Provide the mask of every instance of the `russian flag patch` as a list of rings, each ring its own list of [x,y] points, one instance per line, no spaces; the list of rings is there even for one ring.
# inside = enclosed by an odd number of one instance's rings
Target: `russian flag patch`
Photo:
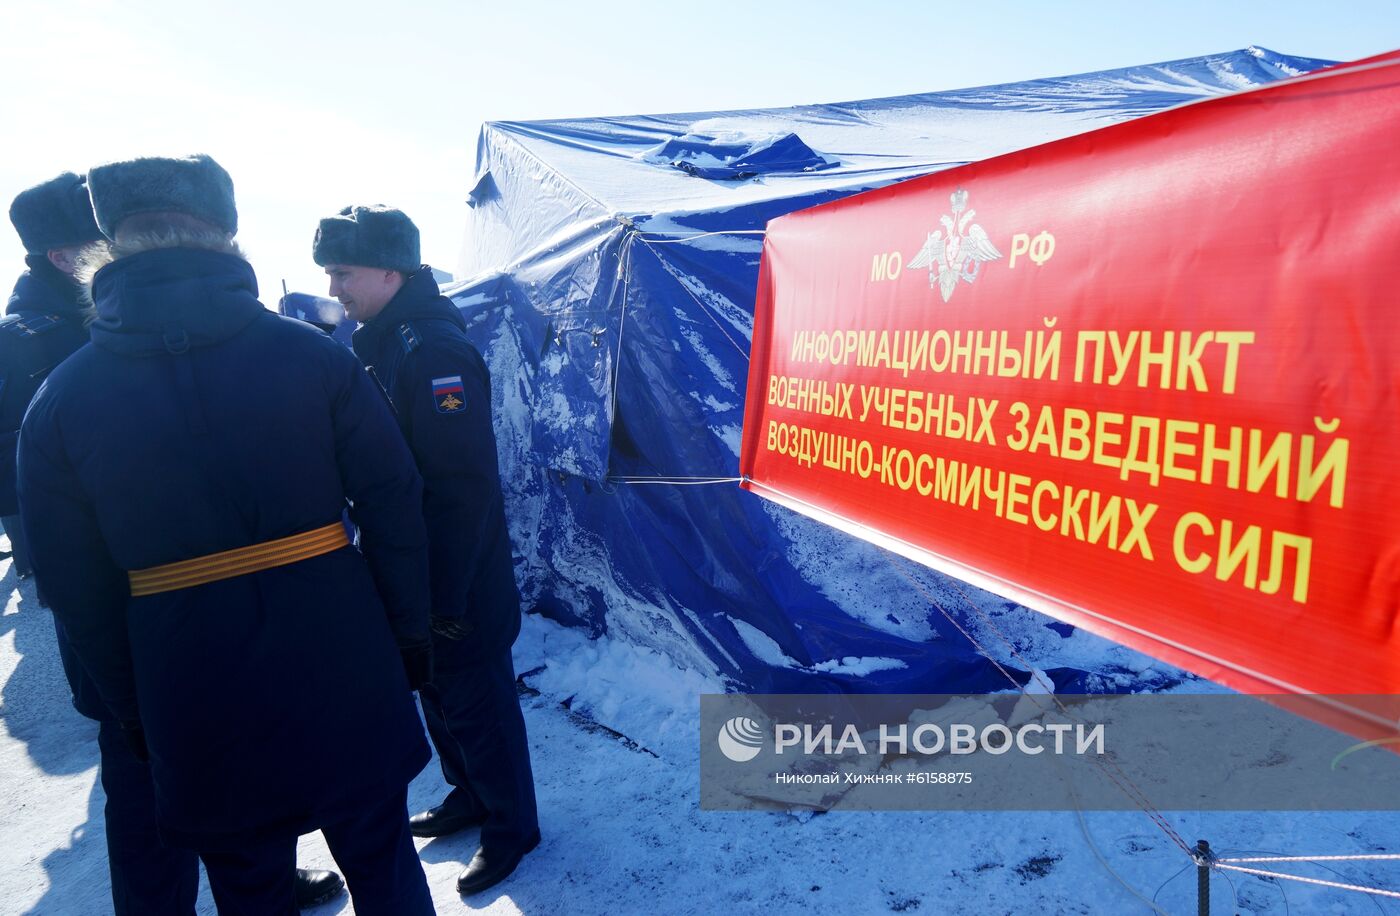
[[[461,375],[431,379],[432,391],[435,404],[438,412],[445,413],[461,412],[465,407],[464,388]]]

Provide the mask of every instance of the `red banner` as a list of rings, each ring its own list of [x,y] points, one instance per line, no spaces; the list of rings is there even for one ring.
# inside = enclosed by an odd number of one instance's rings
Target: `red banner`
[[[1383,58],[1188,106],[791,214],[769,223],[758,292],[741,466],[746,488],[946,572],[1240,690],[1259,693],[1400,694],[1400,365],[1400,65]]]

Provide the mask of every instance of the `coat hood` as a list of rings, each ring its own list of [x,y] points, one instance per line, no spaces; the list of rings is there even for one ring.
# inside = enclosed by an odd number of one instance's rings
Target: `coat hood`
[[[77,282],[44,260],[28,259],[30,268],[18,278],[5,310],[6,315],[41,313],[54,313],[81,323],[85,316],[85,309],[80,297],[80,288]]]
[[[191,248],[154,249],[124,257],[102,268],[93,279],[92,293],[97,316],[91,327],[93,343],[107,350],[132,355],[174,353],[218,343],[238,333],[267,311],[257,298],[257,280],[250,264],[237,255]]]

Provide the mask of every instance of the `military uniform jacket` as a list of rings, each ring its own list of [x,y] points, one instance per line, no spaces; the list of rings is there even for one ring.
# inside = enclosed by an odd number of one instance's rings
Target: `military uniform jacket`
[[[84,312],[78,300],[78,288],[71,279],[46,263],[21,275],[8,302],[5,316],[0,322],[0,517],[18,514],[15,464],[19,431],[25,412],[43,380],[56,366],[88,341]]]
[[[423,511],[428,530],[433,615],[452,618],[468,631],[461,648],[472,653],[494,651],[512,645],[520,629],[520,609],[504,512],[491,410],[490,378],[482,356],[466,337],[466,325],[454,304],[440,295],[429,268],[416,272],[378,315],[353,333],[353,350],[383,385],[424,480]]]
[[[162,836],[173,845],[210,849],[308,832],[404,787],[430,757],[397,647],[428,642],[427,559],[421,481],[384,400],[358,362],[340,345],[301,322],[276,316],[258,303],[253,269],[234,255],[191,249],[164,249],[129,256],[102,268],[93,282],[98,317],[91,327],[93,341],[54,370],[33,401],[20,438],[19,493],[36,575],[108,709],[121,722],[139,721],[147,733]],[[362,553],[348,546],[300,562],[183,589],[131,598],[127,573],[315,530],[338,520],[348,501],[361,532]]]

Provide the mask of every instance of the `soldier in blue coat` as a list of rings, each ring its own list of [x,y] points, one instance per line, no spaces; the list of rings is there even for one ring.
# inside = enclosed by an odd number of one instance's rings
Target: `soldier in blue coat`
[[[80,300],[79,288],[72,276],[81,248],[102,238],[91,213],[86,185],[82,177],[70,171],[20,193],[10,207],[9,216],[25,247],[27,270],[19,277],[0,323],[0,518],[10,539],[17,573],[24,579],[31,573],[19,515],[15,473],[18,433],[28,404],[48,372],[89,340],[86,325],[88,314]]]
[[[441,805],[410,819],[418,836],[441,836],[481,823],[480,848],[457,880],[461,894],[477,893],[505,879],[540,839],[527,738],[515,686],[511,647],[520,630],[520,611],[505,517],[491,414],[490,378],[481,355],[467,339],[465,322],[454,305],[440,294],[429,267],[421,264],[418,228],[396,208],[355,206],[319,222],[312,254],[330,277],[330,293],[361,326],[353,334],[353,350],[383,386],[424,479],[423,509],[429,538],[435,677],[420,693],[424,716],[451,791]]]
[[[86,325],[93,315],[74,276],[83,248],[103,238],[94,218],[85,178],[70,171],[20,193],[10,207],[10,218],[25,247],[27,271],[19,277],[0,324],[0,507],[21,578],[29,574],[16,490],[16,457],[20,425],[30,402],[47,374],[90,339]],[[102,704],[94,685],[78,664],[65,633],[55,619],[58,647],[77,712],[99,722],[100,776],[106,800],[104,815],[114,908],[117,916],[194,916],[198,885],[198,862],[193,852],[165,846],[160,840],[156,823],[154,792],[148,765],[135,757],[122,740],[119,727]],[[297,869],[296,894],[299,906],[308,907],[337,895],[344,886],[339,876],[327,870]]]
[[[19,439],[19,496],[36,576],[127,747],[150,764],[160,833],[167,843],[200,854],[221,913],[293,914],[296,837],[319,828],[347,879],[357,913],[420,914],[434,911],[407,822],[406,785],[430,758],[410,692],[429,677],[427,561],[420,478],[382,397],[353,357],[312,327],[270,313],[258,301],[255,275],[231,239],[238,226],[231,179],[213,159],[199,157],[112,162],[88,173],[96,222],[113,244],[91,282],[96,311],[91,342],[53,371],[32,402]],[[347,503],[360,529],[363,554],[349,546],[339,516]]]

